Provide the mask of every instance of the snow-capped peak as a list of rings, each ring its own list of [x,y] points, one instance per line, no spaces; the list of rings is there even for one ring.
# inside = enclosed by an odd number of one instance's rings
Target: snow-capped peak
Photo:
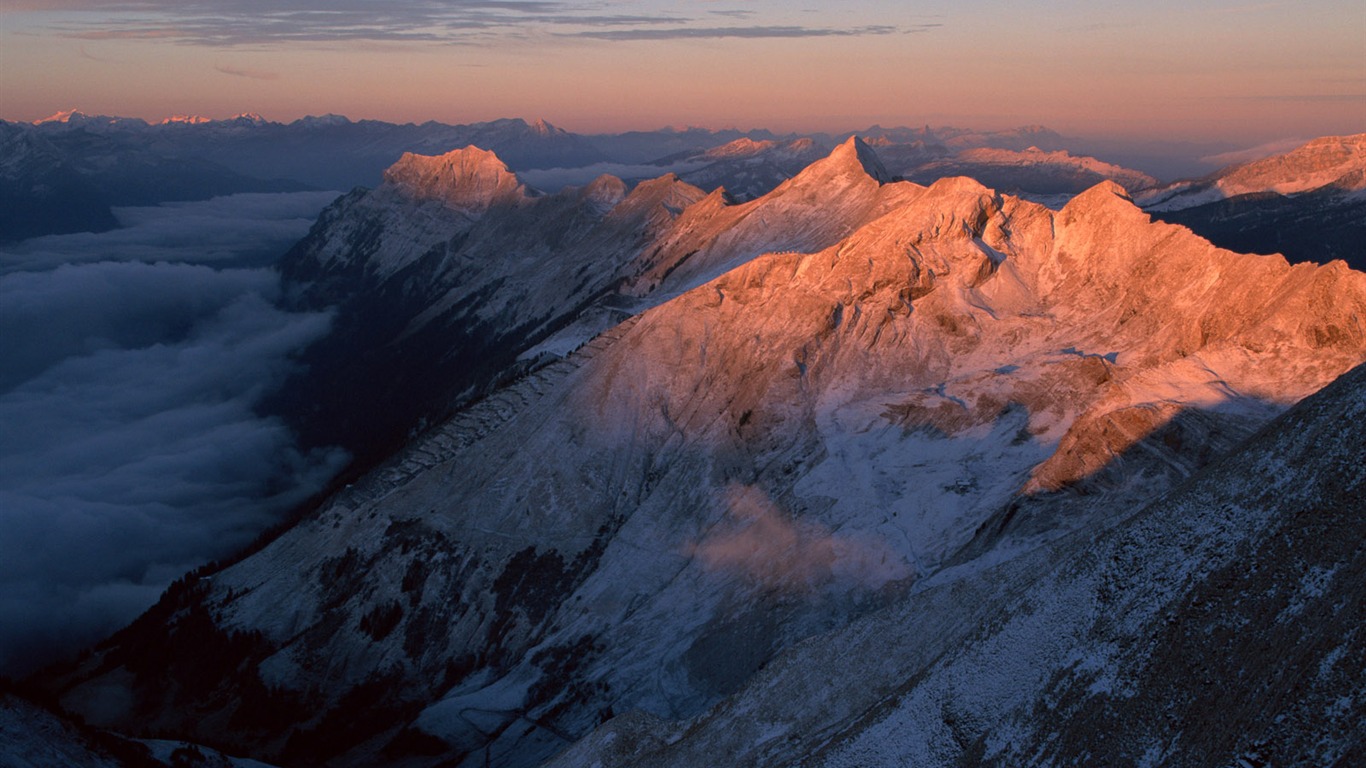
[[[859,138],[855,136],[850,138],[832,152],[828,159],[847,166],[856,166],[869,176],[881,183],[887,183],[893,180],[893,176],[886,169],[875,151]]]
[[[210,118],[199,115],[191,115],[177,114],[166,117],[157,124],[162,125],[180,124],[195,125],[205,124],[213,121]]]
[[[79,128],[99,131],[107,129],[120,130],[135,130],[146,128],[148,124],[145,120],[138,118],[103,115],[92,115],[73,109],[58,112],[47,118],[33,122],[35,126],[52,129],[72,129]]]
[[[1149,217],[1135,203],[1129,192],[1118,182],[1107,179],[1096,184],[1068,201],[1061,210],[1062,214],[1097,216],[1101,211],[1113,215],[1132,216],[1137,220],[1148,221]]]
[[[35,125],[50,123],[61,123],[66,124],[74,122],[80,122],[89,117],[87,114],[75,109],[59,111],[52,115],[46,118],[34,121]]]

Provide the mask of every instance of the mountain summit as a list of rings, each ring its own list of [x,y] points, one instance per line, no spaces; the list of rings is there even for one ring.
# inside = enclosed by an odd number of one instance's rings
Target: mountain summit
[[[414,201],[437,201],[454,210],[473,215],[481,214],[496,205],[515,206],[525,201],[528,195],[526,187],[493,152],[470,146],[433,157],[406,153],[384,173],[383,182]]]
[[[810,179],[827,179],[831,177],[843,177],[865,175],[881,184],[889,183],[895,179],[883,165],[876,152],[861,139],[856,137],[851,137],[834,149],[828,157],[811,165],[798,176]]]

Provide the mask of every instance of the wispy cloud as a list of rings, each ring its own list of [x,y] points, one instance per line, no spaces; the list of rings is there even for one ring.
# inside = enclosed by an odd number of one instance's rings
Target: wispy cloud
[[[833,586],[878,589],[890,582],[899,581],[915,576],[912,567],[883,542],[873,537],[835,533],[817,522],[794,519],[777,506],[763,491],[755,487],[735,485],[725,491],[726,520],[700,540],[686,543],[683,554],[694,558],[708,571],[734,576],[767,590],[802,592]]]
[[[894,34],[925,30],[939,25],[933,24],[907,29],[883,25],[877,25],[847,28],[833,28],[790,26],[698,27],[678,26],[674,27],[607,30],[594,30],[575,33],[577,37],[617,41],[651,41],[681,39],[740,38],[760,39],[769,38],[799,38],[846,37]]]
[[[1253,161],[1274,155],[1288,152],[1304,145],[1310,139],[1302,137],[1275,141],[1244,149],[1201,157],[1199,161],[1210,165],[1223,166]]]
[[[1312,94],[1269,94],[1240,96],[1236,95],[1225,97],[1232,100],[1248,101],[1283,102],[1289,103],[1304,102],[1327,102],[1331,103],[1340,102],[1361,102],[1366,103],[1366,93]]]
[[[734,18],[748,18],[754,16],[755,12],[751,10],[741,9],[727,9],[723,10],[710,10],[707,12],[713,15]]]
[[[579,3],[560,0],[345,0],[287,0],[283,2],[214,0],[129,0],[107,4],[91,0],[62,0],[60,9],[77,13],[47,28],[58,34],[84,40],[162,40],[204,46],[249,46],[347,42],[481,44],[538,29],[560,37],[618,41],[726,38],[794,38],[847,37],[922,32],[941,24],[918,24],[907,27],[880,25],[841,27],[742,23],[761,18],[757,10],[738,8],[699,11],[695,16],[684,12],[640,12],[639,5],[622,2]],[[53,9],[50,4],[19,0],[7,10]],[[733,19],[736,26],[716,26],[718,18]]]
[[[682,23],[688,20],[675,15],[607,12],[612,6],[543,0],[406,0],[390,2],[375,0],[340,0],[334,3],[317,0],[287,0],[283,2],[211,0],[139,0],[109,4],[86,0],[63,2],[62,9],[89,13],[90,19],[65,20],[49,29],[79,39],[166,39],[181,43],[220,46],[359,41],[402,42],[474,43],[512,31],[538,26],[595,29]]]
[[[223,74],[250,79],[270,81],[279,79],[280,75],[277,72],[237,67],[228,65],[216,65],[215,70]]]

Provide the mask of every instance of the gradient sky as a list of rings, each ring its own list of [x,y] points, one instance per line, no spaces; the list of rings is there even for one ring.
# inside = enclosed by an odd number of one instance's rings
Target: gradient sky
[[[852,130],[872,125],[945,124],[994,129],[1037,122],[1074,135],[1256,141],[1366,131],[1366,5],[1359,0],[1296,0],[1292,2],[1039,0],[843,0],[837,3],[715,0],[0,0],[0,119],[35,120],[63,109],[157,119],[179,112],[222,118],[250,110],[279,121],[328,112],[396,121],[468,122],[503,117],[542,117],[567,129],[586,132],[692,125],[790,130]]]

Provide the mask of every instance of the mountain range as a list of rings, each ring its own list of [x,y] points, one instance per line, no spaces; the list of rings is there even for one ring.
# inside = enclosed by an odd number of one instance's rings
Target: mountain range
[[[745,136],[681,158],[733,164],[776,185],[738,197],[670,173],[634,186],[610,175],[547,195],[535,192],[494,152],[474,147],[397,158],[374,190],[358,189],[336,200],[279,265],[291,307],[335,309],[335,325],[272,404],[310,444],[341,444],[358,457],[357,472],[289,527],[236,558],[183,578],[147,614],[73,664],[41,673],[29,683],[88,723],[132,737],[184,739],[283,765],[696,765],[726,759],[752,765],[986,764],[1347,765],[1363,756],[1361,599],[1366,383],[1366,276],[1339,261],[1318,265],[1232,252],[1142,209],[1142,178],[1038,141],[933,157],[924,131],[884,139],[851,137],[787,176],[776,158],[806,159],[816,143]],[[1082,183],[1105,177],[1055,209],[958,175],[919,185],[883,159],[987,164]],[[1206,188],[1305,196],[1352,185],[1296,154],[1214,178]],[[1151,199],[1202,195],[1176,186]]]
[[[11,242],[46,234],[105,230],[118,225],[111,208],[201,199],[234,193],[314,189],[347,191],[357,186],[373,187],[405,151],[435,155],[472,144],[494,152],[516,172],[539,171],[535,185],[552,194],[565,184],[583,185],[603,171],[635,183],[671,171],[708,192],[723,186],[737,199],[751,199],[766,193],[850,137],[858,134],[876,147],[892,172],[923,182],[964,172],[1004,191],[1041,195],[1075,194],[1101,178],[1111,178],[1131,188],[1146,175],[1087,157],[1094,142],[1064,137],[1039,125],[1000,131],[976,131],[954,127],[883,128],[840,134],[815,133],[778,135],[766,130],[711,130],[696,128],[589,135],[571,133],[540,120],[504,119],[456,126],[434,122],[399,124],[326,115],[280,124],[250,113],[223,120],[181,115],[158,122],[66,111],[33,124],[0,121],[0,136],[7,160],[0,168],[0,196],[10,204],[0,210],[0,242]],[[1209,169],[1196,158],[1209,147],[1166,146],[1164,168]],[[1102,146],[1101,151],[1128,157],[1123,150]]]

